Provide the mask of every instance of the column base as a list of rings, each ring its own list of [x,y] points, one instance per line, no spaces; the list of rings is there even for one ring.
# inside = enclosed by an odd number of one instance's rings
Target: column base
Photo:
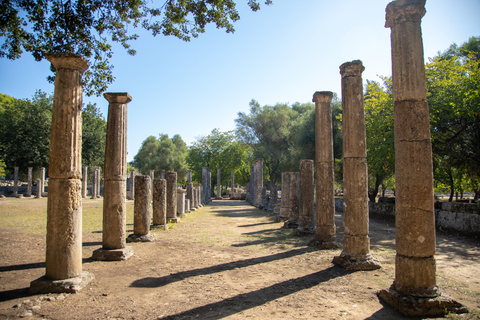
[[[307,244],[310,246],[317,247],[315,248],[322,249],[336,249],[340,247],[336,241],[325,241],[314,239],[313,239]]]
[[[101,248],[94,251],[93,251],[92,255],[92,259],[94,260],[101,261],[122,261],[126,260],[130,257],[133,256],[133,250],[131,246],[127,246],[127,247],[119,249],[105,249]]]
[[[379,261],[370,254],[361,254],[357,255],[345,254],[342,252],[340,256],[334,257],[332,263],[350,271],[364,271],[380,269],[381,265]]]
[[[440,317],[444,316],[448,313],[468,313],[468,308],[447,296],[439,296],[432,298],[424,298],[405,295],[393,289],[393,285],[388,289],[384,289],[377,292],[378,297],[405,316],[410,317]]]
[[[152,230],[157,230],[159,229],[168,230],[169,228],[168,224],[164,224],[166,225],[153,225],[149,228]]]
[[[168,218],[167,216],[167,223],[176,223],[180,222],[180,218],[179,217],[173,218]]]
[[[196,208],[191,208],[191,210],[192,212],[196,211]]]
[[[215,197],[215,200],[223,200],[223,198],[221,197]]]
[[[51,293],[76,293],[82,289],[90,282],[95,278],[93,274],[87,271],[83,271],[81,276],[62,280],[51,280],[43,276],[38,279],[31,282],[30,285],[29,292],[30,294]]]
[[[26,194],[23,196],[28,198],[33,196],[30,194]]]
[[[132,234],[127,237],[126,242],[130,243],[131,242],[151,242],[154,240],[155,236],[154,234],[150,233],[146,235],[140,235]]]
[[[295,233],[295,235],[302,236],[310,236],[315,234],[315,228],[310,228],[298,227]]]
[[[288,229],[297,229],[298,227],[298,222],[289,220],[288,220],[284,222],[284,226],[281,228]]]

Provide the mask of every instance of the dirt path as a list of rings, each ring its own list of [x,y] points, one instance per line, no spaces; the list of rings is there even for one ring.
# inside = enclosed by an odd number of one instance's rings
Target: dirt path
[[[63,319],[306,319],[405,319],[392,309],[380,303],[374,292],[391,285],[394,277],[394,246],[395,230],[391,223],[380,221],[370,221],[371,251],[383,265],[383,269],[366,272],[347,272],[331,264],[333,257],[340,254],[340,250],[319,251],[306,246],[310,238],[296,237],[270,216],[241,201],[214,201],[209,205],[191,214],[168,231],[155,231],[157,238],[153,243],[131,243],[135,255],[125,262],[99,262],[90,260],[92,251],[101,247],[101,231],[84,233],[84,270],[94,273],[95,279],[88,287],[77,294],[27,295],[29,282],[44,274],[44,236],[29,236],[0,227],[0,319],[13,318],[22,315],[32,318]],[[469,239],[439,234],[437,239],[438,247],[437,263],[438,283],[442,291],[475,310],[480,311],[480,252],[478,242]],[[337,213],[338,242],[343,238],[342,217]],[[128,224],[127,231],[131,233],[134,226]],[[101,201],[93,204],[101,206]]]

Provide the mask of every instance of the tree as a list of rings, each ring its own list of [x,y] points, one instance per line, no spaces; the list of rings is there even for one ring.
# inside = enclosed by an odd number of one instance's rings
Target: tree
[[[395,171],[394,146],[394,120],[393,107],[392,84],[391,78],[381,77],[383,81],[383,85],[377,82],[367,80],[367,83],[364,101],[366,130],[367,146],[367,156],[369,183],[369,190],[368,194],[370,202],[375,202],[376,196],[378,195],[379,187],[394,175]]]
[[[45,93],[41,91],[37,91],[31,100],[27,99],[21,100],[3,97],[0,109],[0,158],[5,164],[7,171],[13,171],[13,167],[19,167],[22,174],[26,174],[28,167],[33,167],[34,171],[38,171],[40,167],[48,167],[51,122],[53,101],[53,96]]]
[[[249,181],[249,165],[253,159],[249,146],[238,141],[232,131],[222,132],[215,128],[209,135],[198,137],[196,141],[190,146],[187,158],[187,162],[192,172],[192,179],[198,182],[202,182],[202,167],[209,167],[212,171],[212,185],[216,185],[217,179],[217,168],[221,168],[221,185],[229,185],[231,177],[230,175],[231,171],[235,171],[235,181],[240,184],[244,184]]]
[[[4,41],[0,48],[0,57],[14,60],[20,57],[23,51],[30,52],[38,62],[44,59],[46,53],[66,52],[81,55],[89,60],[91,66],[84,76],[86,95],[100,95],[114,79],[109,61],[113,54],[112,45],[119,42],[130,55],[135,55],[135,50],[131,48],[131,41],[137,39],[138,35],[129,31],[140,26],[155,35],[174,36],[186,42],[204,32],[207,24],[215,23],[216,27],[231,33],[235,31],[233,25],[240,18],[234,0],[165,0],[158,8],[151,1],[143,0],[118,1],[114,0],[94,0],[90,1],[74,0],[52,0],[48,1],[28,0],[1,1],[0,10],[0,36]],[[253,11],[260,10],[260,5],[257,0],[248,0],[248,4]],[[266,0],[265,4],[270,4],[271,0]]]
[[[175,135],[170,139],[167,134],[160,134],[158,139],[153,136],[149,136],[144,140],[140,149],[131,164],[143,174],[148,175],[150,170],[154,170],[158,172],[162,170],[172,170],[177,172],[177,181],[185,181],[187,172],[186,157],[188,152],[186,145],[179,135]]]
[[[105,157],[106,133],[107,124],[99,108],[97,108],[95,104],[88,103],[82,110],[82,165],[88,167],[90,172],[97,167],[101,167],[103,172]]]

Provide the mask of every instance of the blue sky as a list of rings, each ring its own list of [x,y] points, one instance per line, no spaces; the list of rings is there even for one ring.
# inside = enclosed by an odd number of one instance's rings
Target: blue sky
[[[245,0],[237,0],[241,19],[235,25],[236,32],[230,35],[210,25],[206,33],[187,43],[172,37],[159,36],[155,38],[139,29],[140,39],[132,43],[138,54],[131,58],[122,47],[116,47],[113,59],[115,82],[109,87],[108,92],[128,92],[133,99],[128,106],[128,152],[127,161],[131,161],[146,138],[164,133],[170,135],[179,134],[188,145],[197,137],[209,134],[215,128],[224,131],[236,129],[234,121],[238,112],[249,112],[249,101],[255,98],[262,106],[278,103],[310,102],[315,91],[331,91],[341,94],[339,67],[344,62],[361,59],[365,67],[362,79],[378,80],[377,75],[391,75],[390,29],[384,28],[385,8],[389,1],[327,0],[273,0],[273,4],[255,13],[249,10]],[[427,13],[422,21],[425,60],[454,43],[461,44],[473,36],[480,36],[480,0],[429,0],[426,4]],[[31,98],[37,88],[52,94],[54,86],[45,81],[50,72],[48,61],[37,62],[27,53],[20,59],[13,61],[0,59],[0,92],[18,98]],[[108,103],[103,97],[84,97],[84,102],[95,102],[106,118]]]

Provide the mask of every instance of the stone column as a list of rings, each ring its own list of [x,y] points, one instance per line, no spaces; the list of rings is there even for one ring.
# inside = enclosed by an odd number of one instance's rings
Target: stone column
[[[310,244],[316,246],[321,249],[326,249],[339,248],[336,239],[336,229],[334,217],[335,213],[334,196],[334,167],[333,144],[332,113],[331,108],[332,92],[327,91],[325,92],[315,92],[313,99],[315,106],[315,157],[316,179],[316,234],[314,239]]]
[[[290,172],[290,185],[289,196],[290,198],[289,203],[290,207],[288,209],[288,220],[284,223],[284,228],[293,229],[298,229],[299,214],[299,210],[300,188],[300,172]]]
[[[216,200],[221,200],[224,198],[222,198],[221,181],[221,168],[217,168],[217,193]]]
[[[231,172],[231,192],[232,196],[234,192],[234,181],[235,175],[233,169]]]
[[[185,198],[186,190],[178,188],[177,191],[177,213],[179,217],[184,217],[186,216],[185,209]]]
[[[201,183],[199,186],[199,206],[202,207],[203,207],[204,203],[203,186]]]
[[[97,172],[95,168],[92,173],[92,188],[91,199],[96,199],[97,189]]]
[[[154,240],[154,234],[150,232],[150,225],[152,217],[152,194],[150,177],[146,175],[137,175],[135,178],[135,188],[136,186],[134,204],[134,234],[130,234],[127,239],[127,242],[149,242]]]
[[[278,196],[278,192],[277,187],[274,181],[271,181],[270,184],[270,196],[269,211],[272,212],[274,211],[274,208],[277,204]]]
[[[255,161],[255,175],[254,179],[255,181],[255,185],[254,192],[255,192],[254,197],[254,202],[257,207],[261,205],[262,201],[261,196],[261,191],[263,187],[263,160],[264,159],[260,158]]]
[[[166,189],[167,183],[165,179],[154,179],[153,186],[153,226],[167,229],[168,227],[166,216]]]
[[[190,203],[190,199],[185,198],[185,211],[186,213],[190,213],[191,212]]]
[[[45,56],[54,66],[56,71],[50,142],[49,171],[49,195],[47,205],[46,265],[46,278],[41,278],[31,283],[30,293],[53,292],[76,292],[94,278],[93,274],[82,270],[82,211],[81,188],[81,143],[82,121],[82,74],[88,67],[88,62],[82,57],[70,54],[60,53]],[[72,285],[72,281],[76,281],[79,285]]]
[[[365,68],[360,60],[345,63],[340,66],[340,72],[342,76],[342,109],[343,121],[342,125],[343,145],[343,160],[344,208],[343,212],[344,220],[344,227],[343,250],[341,254],[333,259],[333,263],[338,265],[348,270],[374,270],[381,267],[380,263],[370,253],[368,201],[368,170],[366,156],[366,139],[363,92],[363,87],[361,75]]]
[[[18,193],[18,175],[19,167],[14,167],[14,181],[13,196],[16,197]]]
[[[36,186],[37,184],[36,193],[36,198],[42,198],[41,190],[40,186],[41,184],[41,180],[39,179],[37,180],[36,181]]]
[[[390,2],[386,9],[386,27],[391,29],[392,72],[393,84],[395,151],[396,207],[396,246],[395,279],[390,289],[380,290],[378,296],[407,316],[424,317],[433,317],[442,316],[447,312],[461,312],[465,307],[450,299],[443,299],[436,284],[435,237],[433,172],[428,105],[426,101],[426,84],[421,26],[421,19],[425,13],[425,0],[405,0]]]
[[[83,168],[82,177],[82,198],[86,198],[87,194],[87,189],[88,167],[84,166]]]
[[[96,189],[97,195],[96,193],[96,198],[100,198],[101,190],[101,169],[102,168],[98,167],[96,169],[96,184],[97,184]]]
[[[161,179],[165,179],[165,170],[161,170]]]
[[[251,165],[250,168],[250,192],[249,201],[253,206],[255,202],[254,196],[255,186],[255,165]]]
[[[300,160],[300,188],[299,211],[299,218],[297,232],[302,235],[309,234],[315,234],[314,209],[314,160]]]
[[[33,168],[32,167],[28,167],[27,170],[27,191],[25,195],[25,197],[31,197],[32,193],[32,172]]]
[[[211,169],[208,169],[208,203],[209,203],[213,200],[211,199],[213,194],[212,191],[211,174]]]
[[[193,183],[189,182],[187,182],[187,192],[186,197],[189,201],[190,199],[190,209],[191,211],[195,211],[196,210],[194,200],[194,190]]]
[[[41,183],[40,188],[41,194],[43,197],[43,193],[45,192],[45,167],[41,167],[40,170],[40,177]]]
[[[204,192],[203,195],[204,196],[202,200],[206,205],[208,202],[208,192],[209,188],[208,183],[208,168],[206,167],[202,167],[202,184]]]
[[[166,210],[167,221],[170,222],[175,223],[179,222],[179,218],[177,216],[177,191],[176,193],[177,187],[177,173],[173,171],[167,171],[166,174],[167,191],[166,196],[167,201]]]
[[[132,99],[128,93],[104,93],[104,97],[109,103],[105,151],[104,174],[103,228],[102,248],[94,251],[92,257],[95,260],[125,260],[133,255],[132,247],[126,247],[126,198],[127,152],[127,105]]]
[[[287,221],[289,216],[290,210],[290,181],[291,175],[287,172],[282,172],[281,196],[281,205],[280,209],[279,220],[283,221]]]
[[[149,170],[149,174],[152,184],[152,188],[153,190],[154,175],[155,170]]]
[[[130,173],[130,185],[129,200],[134,200],[135,188],[135,170],[131,170]]]

